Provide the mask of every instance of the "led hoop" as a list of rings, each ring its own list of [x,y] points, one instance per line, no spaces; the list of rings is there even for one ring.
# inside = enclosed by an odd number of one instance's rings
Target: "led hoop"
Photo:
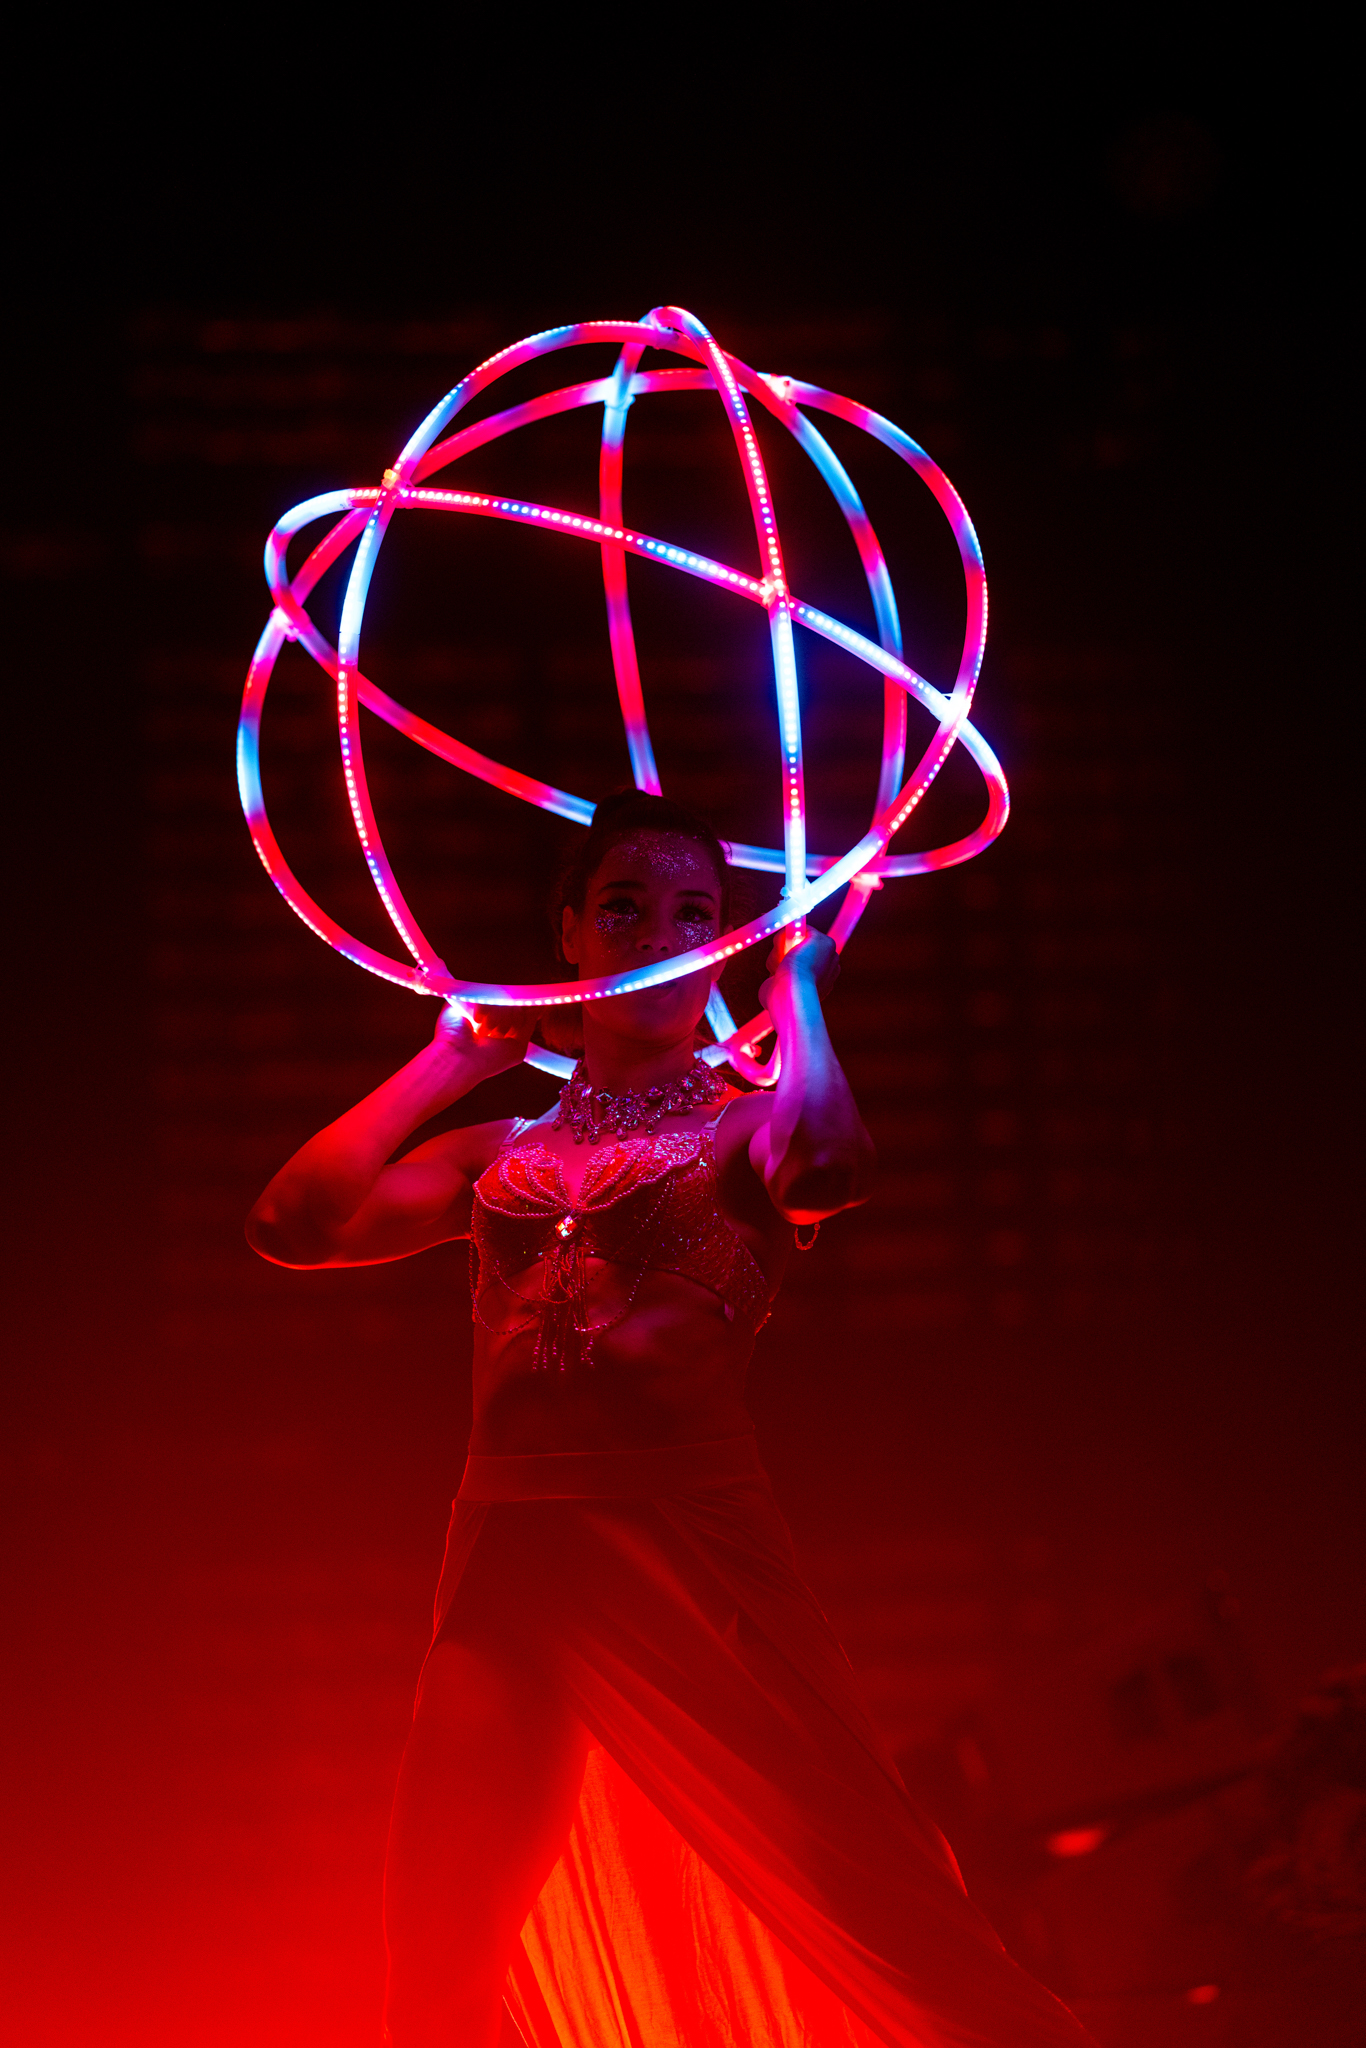
[[[710,966],[766,939],[795,944],[813,907],[848,885],[830,934],[842,950],[871,894],[884,881],[964,862],[1003,830],[1010,803],[1001,765],[968,718],[987,636],[987,592],[980,548],[966,509],[942,470],[896,425],[854,401],[790,378],[761,375],[721,349],[701,322],[680,308],[659,308],[640,322],[587,322],[536,334],[489,358],[433,408],[377,488],[338,490],[302,502],[280,520],[265,544],[265,571],[274,606],[248,671],[238,732],[237,761],[241,801],[259,858],[288,904],[317,935],[368,970],[409,989],[462,1003],[551,1007],[652,986]],[[614,671],[634,778],[643,790],[661,792],[646,718],[627,592],[626,556],[654,559],[761,605],[769,616],[780,737],[783,802],[783,849],[732,844],[732,865],[783,874],[783,895],[773,911],[682,955],[617,975],[575,983],[487,984],[455,978],[429,944],[395,880],[373,813],[361,742],[360,705],[437,756],[519,798],[586,826],[595,804],[491,760],[404,709],[362,674],[358,647],[368,588],[389,523],[398,509],[455,512],[544,527],[593,542],[600,549]],[[284,859],[266,815],[259,768],[259,720],[275,662],[289,639],[297,641],[335,684],[342,765],[353,820],[376,891],[413,964],[382,954],[345,931],[306,893]],[[627,411],[638,396],[705,389],[721,397],[741,463],[759,550],[759,578],[625,526],[620,493]],[[965,577],[968,619],[953,688],[942,693],[904,663],[895,597],[883,553],[851,478],[809,417],[809,410],[830,412],[874,436],[913,468],[933,493],[953,530]],[[808,853],[794,622],[858,657],[884,677],[884,728],[875,813],[863,838],[842,857]],[[798,599],[787,585],[775,511],[746,400],[756,401],[792,434],[834,495],[857,547],[877,622],[878,642]],[[517,428],[590,403],[604,406],[597,519],[526,501],[427,486],[426,480],[460,457]],[[987,786],[987,816],[967,837],[924,853],[892,856],[885,850],[959,742],[976,763]],[[479,392],[520,364],[565,347],[606,340],[621,346],[614,374],[553,391],[446,435],[452,420]],[[707,1010],[719,1043],[702,1055],[766,1083],[776,1078],[777,1054],[763,1067],[752,1056],[773,1028],[763,1012],[739,1030],[716,989]],[[335,649],[312,622],[305,602],[323,574],[352,543],[356,546]],[[903,784],[909,698],[934,718],[935,733]],[[285,555],[292,535],[328,516],[336,521],[291,579]],[[698,367],[640,372],[638,365],[648,346],[691,357]],[[571,1063],[534,1045],[526,1057],[554,1072],[568,1072]]]

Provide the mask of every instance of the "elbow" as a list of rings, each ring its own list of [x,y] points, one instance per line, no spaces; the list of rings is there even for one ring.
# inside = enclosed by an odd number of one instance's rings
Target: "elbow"
[[[876,1173],[876,1153],[865,1133],[863,1143],[855,1148],[819,1152],[800,1162],[785,1162],[786,1171],[780,1170],[770,1188],[770,1195],[782,1215],[795,1224],[818,1222],[842,1210],[863,1204],[870,1198]]]
[[[245,1225],[245,1235],[248,1246],[260,1257],[272,1263],[291,1264],[286,1234],[281,1230],[278,1219],[264,1203],[258,1203],[248,1215]]]
[[[255,1253],[268,1262],[297,1269],[316,1267],[327,1263],[326,1253],[319,1246],[305,1245],[296,1224],[293,1228],[268,1195],[262,1197],[248,1215],[245,1226],[246,1242]]]

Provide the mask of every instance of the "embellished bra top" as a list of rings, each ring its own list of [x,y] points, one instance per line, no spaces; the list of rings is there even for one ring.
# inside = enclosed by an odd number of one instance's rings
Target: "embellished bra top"
[[[539,1139],[524,1140],[527,1124],[518,1124],[475,1186],[471,1234],[478,1259],[473,1277],[475,1317],[504,1333],[537,1327],[534,1367],[565,1372],[575,1362],[592,1365],[593,1338],[624,1320],[646,1270],[677,1273],[718,1295],[730,1320],[755,1333],[770,1313],[770,1289],[759,1264],[722,1213],[717,1200],[713,1126],[602,1142],[592,1151],[578,1193],[571,1199],[556,1154]],[[588,1321],[588,1259],[604,1260],[635,1271],[624,1306],[598,1323]],[[521,1321],[486,1323],[482,1297],[496,1285],[530,1311]],[[540,1264],[540,1289],[527,1292],[524,1276]]]

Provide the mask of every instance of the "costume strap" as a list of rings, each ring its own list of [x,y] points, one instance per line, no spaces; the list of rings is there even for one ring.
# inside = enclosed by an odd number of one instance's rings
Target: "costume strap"
[[[732,1096],[721,1105],[715,1116],[701,1127],[706,1131],[714,1133],[728,1110],[736,1103],[745,1099],[745,1090]]]

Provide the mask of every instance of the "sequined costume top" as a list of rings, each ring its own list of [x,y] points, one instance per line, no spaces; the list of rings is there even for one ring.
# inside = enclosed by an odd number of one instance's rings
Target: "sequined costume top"
[[[715,1126],[603,1141],[591,1154],[578,1194],[571,1200],[555,1153],[519,1123],[475,1186],[471,1234],[478,1259],[473,1277],[475,1313],[481,1322],[504,1333],[538,1326],[534,1367],[563,1371],[576,1362],[592,1365],[593,1337],[623,1321],[646,1270],[676,1273],[705,1287],[723,1301],[727,1317],[754,1333],[769,1316],[770,1291],[762,1269],[718,1207],[714,1147]],[[624,1306],[601,1322],[588,1320],[589,1259],[604,1260],[635,1271]],[[529,1311],[523,1319],[491,1325],[483,1317],[483,1298],[493,1287],[518,1299]],[[539,1265],[539,1286],[530,1292],[525,1276]]]

